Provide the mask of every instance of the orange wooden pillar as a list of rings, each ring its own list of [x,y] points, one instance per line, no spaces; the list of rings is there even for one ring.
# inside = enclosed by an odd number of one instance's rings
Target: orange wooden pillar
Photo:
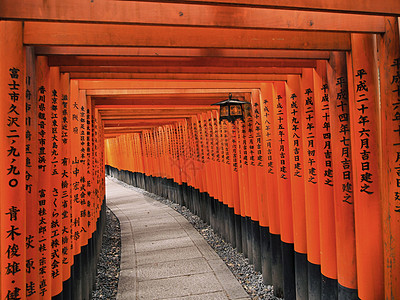
[[[270,235],[267,198],[268,190],[264,188],[257,188],[257,197],[258,213],[260,233],[260,244],[261,256],[260,254],[261,271],[263,275],[263,282],[266,284],[272,284],[271,269],[271,254]],[[259,187],[264,187],[267,185],[266,178],[265,155],[263,141],[263,135],[261,114],[264,112],[260,103],[260,90],[258,89],[252,91],[251,97],[251,101],[253,109],[254,146],[255,148],[256,172],[256,185]]]
[[[285,82],[274,82],[274,87],[275,93],[273,99],[273,111],[274,121],[273,136],[275,139],[275,150],[279,157],[277,161],[277,178],[278,198],[279,206],[282,249],[284,285],[284,297],[291,299],[296,297],[295,279],[294,258],[293,222],[290,167],[289,142],[287,116]]]
[[[51,157],[51,97],[49,91],[49,69],[46,57],[38,57],[36,63],[37,93],[38,119],[38,142],[39,146],[38,161],[38,184],[39,222],[38,226],[39,246],[39,275],[40,279],[39,284],[39,294],[45,299],[51,299],[51,230],[50,226],[52,217],[51,212],[51,189],[52,189],[50,165]]]
[[[352,68],[348,68],[349,76],[352,80],[350,102],[350,113],[352,144],[353,176],[355,219],[355,226],[357,266],[358,296],[362,299],[384,299],[383,250],[382,219],[382,202],[380,186],[380,112],[378,75],[376,63],[376,39],[374,35],[360,34],[352,34],[351,38],[352,46],[351,60]]]
[[[26,212],[25,202],[26,198],[25,164],[26,160],[25,145],[26,145],[25,136],[26,129],[25,122],[25,110],[24,83],[25,75],[24,52],[22,38],[22,22],[16,22],[0,21],[0,52],[2,58],[0,62],[0,110],[2,117],[0,128],[1,136],[0,149],[2,157],[0,164],[1,169],[0,174],[1,189],[0,196],[0,209],[1,213],[0,220],[0,248],[1,252],[0,265],[0,293],[1,299],[19,299],[26,298],[26,220],[30,213],[37,212]]]
[[[334,195],[335,226],[336,238],[337,263],[338,285],[338,299],[355,299],[357,296],[357,279],[355,243],[353,183],[351,152],[349,107],[348,84],[347,76],[346,53],[332,52],[327,67],[327,78],[329,90],[329,110],[331,129],[332,152]]]
[[[268,212],[270,228],[271,263],[272,277],[272,282],[274,286],[274,293],[278,296],[283,296],[283,269],[282,262],[281,239],[280,217],[279,208],[277,182],[277,163],[278,155],[275,150],[273,135],[274,124],[273,111],[274,88],[272,83],[262,83],[260,86],[261,97],[260,98],[260,104],[262,111],[261,115],[263,135],[263,140],[265,157],[266,173],[266,180],[267,184],[265,188],[268,190],[267,196]]]
[[[228,126],[228,134],[227,132],[228,140],[229,153],[231,164],[231,168],[232,176],[231,174],[232,188],[232,201],[234,210],[235,226],[235,242],[236,248],[239,252],[243,252],[242,241],[242,220],[240,198],[240,193],[238,169],[239,162],[238,143],[238,136],[236,124],[229,123]]]
[[[50,148],[50,159],[49,164],[51,180],[51,188],[49,192],[51,206],[51,211],[49,211],[51,218],[50,228],[51,234],[51,263],[52,297],[61,296],[63,284],[62,277],[62,272],[61,231],[62,233],[61,224],[61,163],[60,159],[61,141],[61,136],[60,119],[61,115],[60,82],[60,75],[58,67],[50,67],[50,74],[49,88],[50,96],[49,100],[50,116],[49,120],[51,133]]]
[[[302,120],[304,120],[302,125],[303,143],[304,150],[303,153],[303,159],[305,162],[305,182],[306,216],[308,272],[308,284],[309,288],[308,295],[309,299],[320,299],[321,272],[320,267],[320,241],[319,218],[318,187],[317,164],[316,150],[315,111],[315,101],[313,78],[313,69],[303,69],[301,84],[301,92]]]
[[[257,271],[261,271],[261,253],[259,224],[258,201],[258,191],[253,187],[257,184],[256,179],[257,174],[256,167],[256,161],[254,139],[253,110],[251,105],[244,105],[245,112],[244,117],[244,125],[246,133],[246,147],[245,158],[247,158],[247,178],[245,182],[247,186],[247,197],[249,222],[248,225],[248,232],[249,242],[248,246],[249,257],[254,266]],[[251,99],[246,99],[249,103]]]
[[[71,130],[69,116],[70,118],[70,93],[69,78],[68,74],[62,74],[61,77],[61,117],[61,152],[60,156],[61,166],[61,201],[62,213],[61,231],[62,263],[63,267],[62,272],[62,277],[64,282],[68,282],[65,286],[63,293],[66,298],[71,298],[72,289],[71,282],[71,268],[73,264],[72,239],[71,237],[72,227],[71,218],[72,220],[71,174],[71,149],[70,138]]]
[[[242,253],[247,256],[248,252],[247,237],[246,209],[246,186],[243,181],[244,175],[244,161],[243,157],[244,155],[243,146],[244,148],[243,141],[243,124],[239,121],[234,122],[234,127],[236,130],[236,146],[238,166],[238,180],[239,194],[240,210],[241,220],[240,224],[241,230],[241,235]]]
[[[380,83],[380,90],[382,110],[381,116],[382,122],[382,144],[381,187],[382,199],[388,199],[382,202],[384,259],[385,299],[400,299],[400,190],[400,133],[399,129],[400,123],[400,58],[399,27],[398,18],[385,18],[386,33],[378,38]]]
[[[71,234],[72,242],[73,263],[72,272],[72,277],[74,284],[72,298],[80,299],[82,292],[81,254],[81,246],[83,242],[81,234],[81,224],[84,220],[81,218],[80,185],[80,177],[82,176],[83,170],[80,163],[81,158],[80,149],[80,144],[81,140],[80,135],[80,125],[79,116],[80,118],[79,93],[78,82],[75,80],[71,80],[70,83],[70,129],[70,149],[71,171],[70,171],[72,206],[71,212],[72,216],[71,220],[72,222]],[[112,160],[112,151],[110,151],[110,157]]]
[[[325,61],[319,61],[313,75],[314,79],[315,110],[316,142],[316,153],[318,184],[318,190],[320,234],[321,275],[322,273],[321,290],[321,295],[322,299],[337,299],[337,270],[336,247],[335,219],[334,210],[333,172],[331,133],[329,107],[329,90],[327,82],[327,70]]]
[[[301,118],[303,108],[300,101],[301,90],[300,89],[300,77],[296,75],[291,75],[287,77],[286,91],[286,102],[289,142],[288,149],[290,165],[291,187],[291,191],[293,218],[293,233],[295,264],[296,299],[308,299],[308,277],[307,254],[306,224],[305,203],[305,195],[304,174],[305,166],[303,158],[303,143],[302,124],[305,120]]]
[[[38,190],[37,182],[38,178],[38,158],[37,160],[38,150],[37,116],[36,93],[35,56],[32,47],[25,47],[25,62],[26,66],[25,87],[26,113],[26,135],[25,133],[26,144],[26,211],[31,212],[26,219],[26,280],[26,297],[28,298],[36,295],[39,284],[39,274],[34,269],[38,263],[38,250],[37,225],[39,220],[38,215],[38,203],[36,197]]]

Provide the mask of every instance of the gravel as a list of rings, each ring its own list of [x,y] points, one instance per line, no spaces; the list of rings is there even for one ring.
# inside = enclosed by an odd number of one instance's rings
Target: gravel
[[[222,259],[252,299],[260,299],[276,300],[281,299],[273,296],[273,286],[269,285],[267,286],[263,283],[262,276],[260,272],[255,271],[254,266],[250,264],[247,258],[232,247],[230,243],[225,242],[211,227],[204,222],[196,215],[189,211],[185,206],[181,206],[169,200],[144,190],[127,184],[114,178],[108,176],[108,179],[123,185],[125,187],[141,193],[146,196],[156,200],[170,207],[184,216],[203,237]],[[114,277],[118,282],[118,276],[105,276],[108,277]],[[110,262],[110,259],[105,259],[106,264]],[[119,270],[119,264],[118,267],[112,267]],[[119,233],[117,237],[121,237]],[[100,261],[98,265],[102,265]],[[103,298],[95,298],[98,299],[105,299]],[[114,298],[106,298],[109,299],[116,299]]]
[[[107,206],[106,211],[106,223],[104,231],[101,250],[97,267],[96,286],[92,294],[92,299],[116,299],[118,287],[120,269],[121,251],[121,237],[120,224],[118,219],[111,210]]]

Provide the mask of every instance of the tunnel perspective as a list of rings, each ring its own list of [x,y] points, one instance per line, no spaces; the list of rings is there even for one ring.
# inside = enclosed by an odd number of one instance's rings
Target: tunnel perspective
[[[264,283],[273,285],[276,296],[288,299],[400,299],[400,112],[400,83],[399,2],[394,0],[383,3],[367,0],[365,5],[327,1],[322,5],[308,1],[288,1],[284,4],[267,4],[262,1],[162,1],[158,2],[114,1],[81,2],[73,0],[64,6],[57,2],[3,0],[0,4],[0,111],[3,116],[1,126],[0,251],[1,299],[90,299],[104,230],[106,202],[105,177],[109,176],[169,199],[190,209],[247,258],[262,275]],[[246,102],[243,120],[221,121],[219,107],[211,105],[228,98],[229,93]]]

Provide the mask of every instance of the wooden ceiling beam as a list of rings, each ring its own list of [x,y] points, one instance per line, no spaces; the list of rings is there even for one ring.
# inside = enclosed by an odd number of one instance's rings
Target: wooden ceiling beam
[[[92,97],[92,102],[93,100],[97,108],[101,108],[106,107],[110,105],[158,105],[162,106],[169,105],[209,105],[224,100],[229,96],[225,93],[226,94],[218,94],[201,97],[189,95],[190,96],[176,94],[168,95],[157,95],[150,97],[144,97],[141,95],[135,95],[135,97],[129,96],[131,97],[123,98],[122,97],[116,98],[102,97],[98,98]],[[245,98],[244,94],[235,93],[234,97],[238,97]]]
[[[370,0],[355,1],[343,0],[334,0],[336,1],[328,0],[267,0],[269,1],[261,0],[191,0],[191,3],[194,3],[208,5],[226,5],[233,6],[231,5],[250,7],[260,7],[276,9],[301,10],[308,11],[351,13],[389,15],[395,15],[400,16],[400,2],[397,0],[386,0],[382,1]],[[176,0],[172,2],[182,2],[185,0]],[[129,3],[132,0],[128,0]]]
[[[62,66],[60,68],[60,72],[67,73],[73,72],[74,73],[80,73],[78,72],[88,73],[92,72],[97,73],[103,72],[112,73],[167,73],[174,74],[178,73],[193,74],[199,73],[212,74],[302,74],[302,67],[211,67],[207,66],[197,67],[184,67],[180,66],[164,67],[163,66],[157,67],[148,66],[144,67],[118,66]]]
[[[174,57],[139,57],[91,56],[58,56],[50,56],[48,60],[49,66],[68,67],[84,66],[119,67],[123,66],[136,67],[202,67],[245,68],[261,68],[276,67],[299,68],[316,68],[316,61],[308,59],[297,59],[253,58],[243,58],[199,57],[182,57],[178,58]]]
[[[259,82],[241,82],[219,81],[186,81],[164,80],[89,80],[83,79],[85,80],[78,80],[79,89],[88,90],[89,95],[95,95],[96,92],[89,90],[102,90],[110,95],[119,94],[109,90],[137,90],[136,94],[141,90],[147,90],[154,94],[159,93],[175,93],[184,93],[197,93],[197,91],[190,91],[190,89],[202,89],[201,93],[205,93],[209,92],[213,93],[218,92],[213,89],[252,89],[261,87]]]
[[[104,72],[96,73],[80,73],[70,72],[70,79],[154,79],[159,79],[190,80],[197,80],[206,81],[213,80],[224,81],[228,80],[235,81],[286,81],[288,75],[282,74],[215,74],[193,73],[108,73]]]
[[[284,10],[274,7],[274,9],[237,6],[206,5],[181,3],[161,2],[119,1],[90,1],[72,0],[66,1],[46,0],[45,4],[42,0],[1,0],[0,5],[0,18],[10,20],[26,20],[43,21],[127,24],[169,25],[234,28],[285,29],[298,30],[364,32],[375,33],[384,32],[384,19],[379,16],[306,11]],[[357,5],[361,11],[366,2],[372,2],[372,0],[366,0],[361,4]],[[384,0],[394,4],[394,0]],[[393,5],[394,9],[400,5]],[[225,1],[215,1],[216,3]]]
[[[178,89],[174,88],[168,89],[150,89],[152,88],[144,89],[106,89],[102,90],[98,89],[87,90],[86,93],[87,96],[106,96],[117,97],[121,96],[126,98],[132,95],[158,95],[175,94],[179,93],[183,95],[187,93],[191,94],[194,93],[218,93],[222,95],[226,95],[228,93],[250,93],[253,89],[245,88],[241,88],[237,87],[235,88],[231,88],[225,87],[227,88],[186,88]]]
[[[117,56],[121,57],[125,56],[140,57],[222,57],[245,58],[265,58],[288,59],[292,58],[303,59],[329,59],[329,51],[295,50],[281,50],[259,49],[221,49],[173,48],[164,48],[128,47],[96,47],[74,46],[38,46],[34,48],[37,55],[64,55],[87,56]]]
[[[350,50],[350,33],[305,31],[279,30],[237,29],[192,27],[160,26],[136,25],[92,24],[52,22],[24,22],[24,44],[28,45],[77,46],[108,46],[161,47],[192,48],[230,48],[253,49],[285,49],[308,50],[328,50],[345,51]]]
[[[106,115],[102,115],[102,120],[104,121],[108,120],[119,121],[125,121],[140,119],[152,119],[156,118],[160,119],[181,118],[189,118],[197,113],[184,112],[180,112],[182,113],[173,114],[151,115],[153,114],[143,115],[122,116]]]

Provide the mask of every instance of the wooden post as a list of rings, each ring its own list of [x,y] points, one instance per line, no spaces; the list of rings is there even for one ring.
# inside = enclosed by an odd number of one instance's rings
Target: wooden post
[[[278,155],[275,150],[273,135],[274,122],[273,113],[273,100],[276,96],[272,83],[262,83],[260,86],[261,95],[260,100],[260,105],[262,108],[262,112],[261,116],[263,127],[262,125],[264,144],[265,146],[264,151],[266,159],[266,180],[268,183],[268,193],[267,199],[271,238],[271,259],[272,281],[274,288],[274,293],[279,297],[283,297],[283,267],[282,262],[281,239],[280,219],[277,182],[277,163]]]
[[[391,18],[387,17],[385,21],[386,30],[384,34],[378,37],[378,52],[380,83],[382,134],[381,151],[382,155],[381,176],[381,198],[385,199],[382,203],[384,258],[385,299],[396,299],[400,298],[400,194],[400,133],[399,129],[400,123],[400,57],[399,30],[399,25],[398,18]]]
[[[61,163],[60,159],[61,141],[61,137],[60,118],[61,114],[60,95],[60,75],[58,67],[50,67],[49,76],[50,74],[49,89],[50,97],[48,100],[50,104],[50,117],[48,121],[50,125],[51,140],[49,140],[50,148],[50,157],[51,159],[48,166],[50,170],[51,189],[49,191],[49,198],[51,205],[51,211],[48,212],[51,216],[51,223],[50,227],[51,235],[51,263],[52,295],[53,297],[61,294],[62,290],[62,272],[61,231],[62,231],[61,224]]]
[[[25,109],[24,84],[25,74],[24,51],[22,37],[23,26],[21,22],[0,21],[0,53],[1,57],[0,64],[0,106],[1,120],[0,131],[1,135],[0,150],[2,157],[0,164],[0,182],[1,186],[0,199],[0,234],[1,238],[0,245],[1,256],[0,263],[0,295],[2,299],[26,298],[26,224],[25,219],[30,216],[26,211],[26,182],[25,178],[26,170],[25,135],[26,131],[25,120]]]
[[[296,295],[297,299],[308,299],[308,276],[307,253],[306,225],[305,198],[304,169],[306,165],[303,160],[303,143],[302,124],[305,120],[301,118],[303,106],[301,106],[300,97],[301,93],[300,88],[300,80],[299,76],[293,75],[288,77],[286,88],[287,114],[289,142],[288,151],[290,158],[291,194],[292,200],[293,220],[294,242]]]
[[[38,162],[38,192],[39,214],[39,224],[38,228],[39,238],[39,274],[40,278],[39,287],[39,294],[45,299],[51,299],[51,230],[50,226],[51,222],[51,191],[52,187],[50,166],[51,156],[51,102],[49,90],[49,69],[46,57],[37,57],[36,66],[37,90],[38,122],[38,141],[39,145]]]
[[[378,75],[376,63],[376,36],[366,34],[352,34],[351,38],[352,46],[352,68],[348,69],[352,82],[352,95],[350,99],[350,113],[352,144],[352,155],[354,178],[355,235],[356,240],[358,295],[361,299],[384,299],[383,252],[382,215],[382,202],[380,186],[380,134],[380,112]]]
[[[37,128],[38,124],[37,112],[38,108],[36,102],[37,97],[36,94],[37,89],[36,84],[35,64],[36,60],[33,47],[25,47],[25,54],[26,71],[25,82],[26,116],[26,202],[26,211],[30,213],[26,220],[26,239],[27,243],[26,248],[26,294],[27,298],[37,295],[37,288],[39,285],[39,273],[33,269],[39,261],[39,255],[38,250],[39,240],[37,236],[37,226],[39,223],[39,218],[37,213],[39,209],[37,198],[38,192],[38,153],[39,147],[37,142],[38,138]]]
[[[326,68],[326,61],[319,61],[313,75],[314,81],[315,108],[316,144],[316,158],[317,164],[318,186],[319,219],[320,227],[321,272],[322,276],[321,289],[321,295],[322,299],[337,299],[337,270],[336,247],[335,222],[334,207],[333,178],[332,151],[330,122],[329,107],[329,99]]]
[[[274,82],[275,93],[273,100],[274,128],[275,150],[278,154],[277,165],[277,182],[281,232],[283,265],[284,275],[284,296],[290,299],[296,297],[294,262],[293,217],[292,207],[291,182],[289,156],[289,140],[287,120],[286,94],[284,82]]]
[[[317,171],[315,118],[315,100],[313,78],[313,69],[303,69],[303,73],[301,83],[301,100],[303,125],[302,127],[304,154],[303,158],[305,162],[305,184],[306,214],[308,262],[308,287],[309,285],[308,295],[309,299],[320,299],[321,294],[320,245],[319,214],[318,191],[318,180]]]
[[[71,279],[71,268],[73,263],[72,240],[71,236],[72,228],[72,202],[71,191],[72,187],[71,182],[71,145],[70,141],[71,129],[69,115],[70,117],[70,93],[69,78],[68,74],[61,74],[61,104],[62,108],[61,137],[61,145],[62,143],[60,159],[62,167],[61,168],[61,195],[62,217],[62,250],[63,258],[62,262],[63,266],[63,282]],[[69,284],[67,288],[71,289],[72,288]],[[69,295],[71,296],[70,291],[68,291]]]
[[[338,293],[338,298],[357,299],[357,278],[356,261],[355,236],[353,182],[353,176],[351,154],[349,106],[348,80],[347,77],[346,54],[343,52],[332,52],[327,67],[327,79],[329,91],[329,110],[331,130],[333,173],[334,193],[334,203],[337,259]]]

